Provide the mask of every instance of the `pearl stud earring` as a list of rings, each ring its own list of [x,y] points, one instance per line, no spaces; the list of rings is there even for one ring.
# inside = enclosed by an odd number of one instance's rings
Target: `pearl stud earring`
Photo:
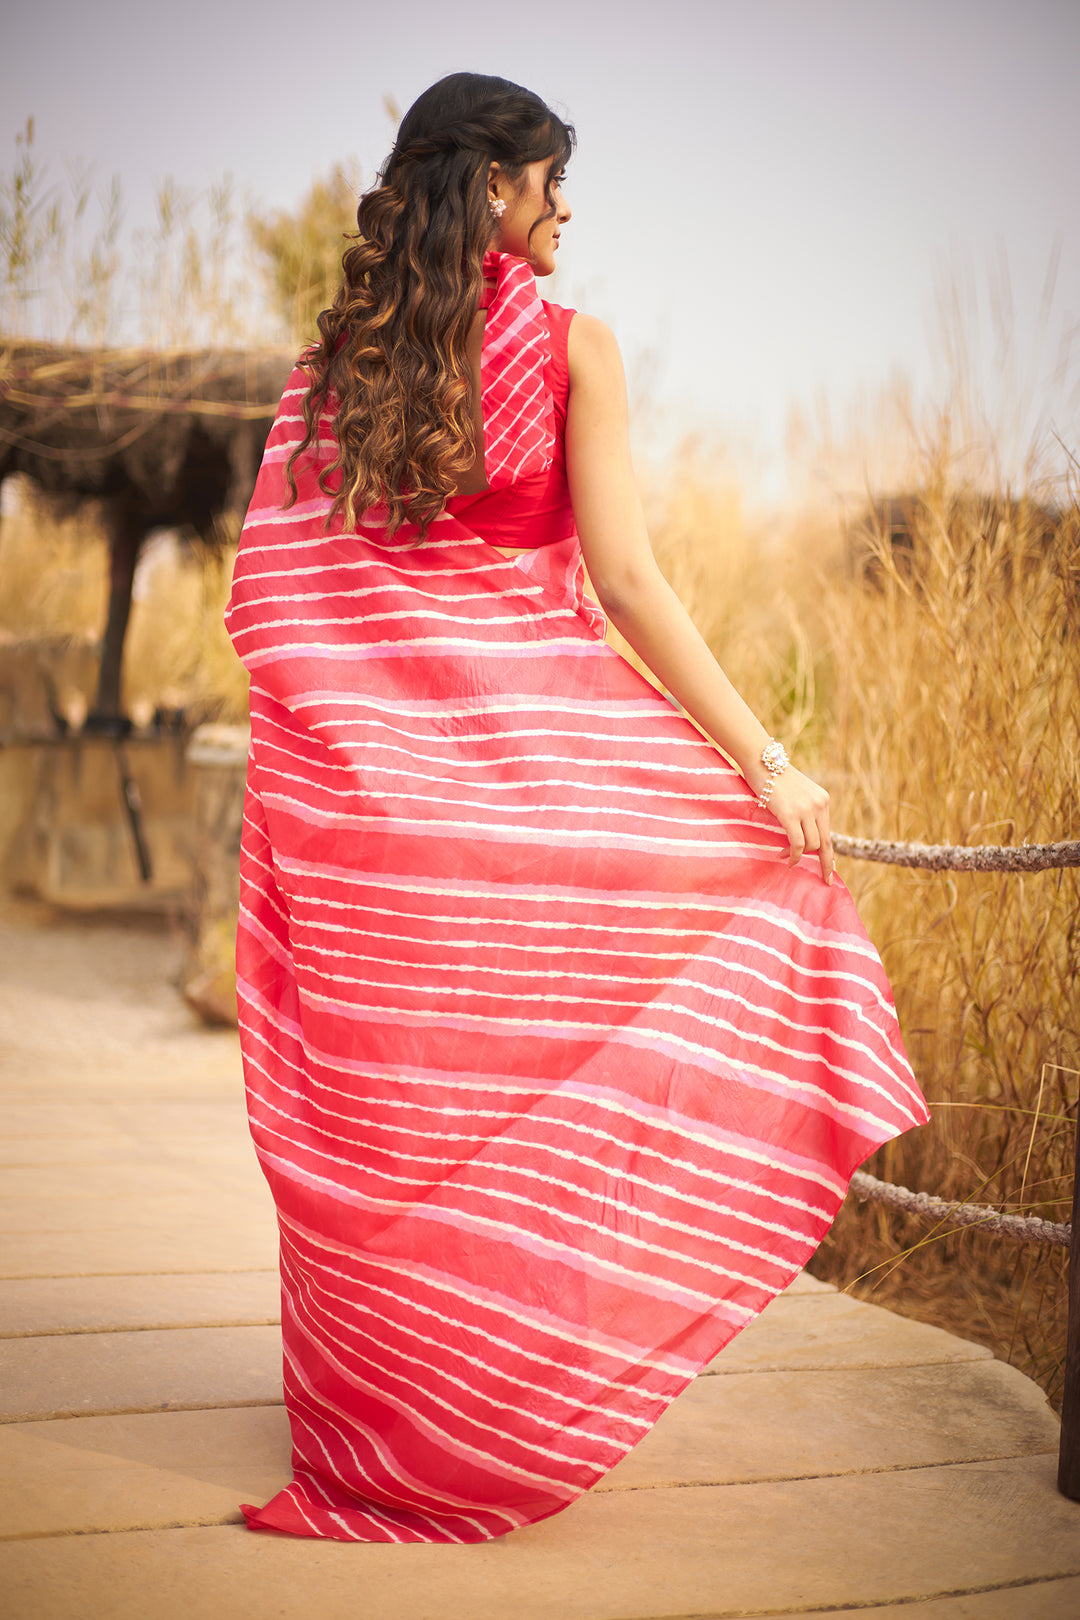
[[[497,198],[490,198],[488,204],[492,217],[496,223],[500,222],[506,210],[507,205],[505,199]]]

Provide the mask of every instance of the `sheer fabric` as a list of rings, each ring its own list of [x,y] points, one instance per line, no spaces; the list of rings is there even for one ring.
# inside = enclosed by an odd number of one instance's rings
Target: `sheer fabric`
[[[604,615],[587,597],[562,460],[569,313],[540,303],[526,265],[501,258],[483,346],[486,493],[453,501],[422,542],[406,529],[389,541],[374,512],[354,532],[326,531],[317,459],[334,454],[331,420],[287,510],[282,467],[302,431],[300,371],[284,393],[244,531],[227,622],[251,677],[252,727],[237,956],[243,1054],[252,1133],[280,1223],[285,1397],[292,1426],[294,1482],[263,1508],[244,1507],[250,1527],[365,1541],[471,1542],[560,1511],[627,1453],[692,1377],[793,1278],[831,1225],[854,1169],[878,1145],[928,1117],[905,1057],[887,980],[842,883],[825,888],[812,858],[789,869],[783,835],[743,780],[675,709],[604,643]],[[536,548],[514,560],[491,548],[519,542]]]

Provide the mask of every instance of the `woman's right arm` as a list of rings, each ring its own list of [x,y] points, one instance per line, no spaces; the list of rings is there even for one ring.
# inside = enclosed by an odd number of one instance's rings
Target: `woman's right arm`
[[[625,639],[685,711],[734,761],[755,793],[760,792],[767,777],[760,755],[770,737],[723,672],[655,562],[630,459],[625,375],[615,337],[601,321],[578,313],[570,325],[568,349],[570,384],[566,434],[567,471],[575,519],[587,568],[603,608]],[[787,833],[792,863],[808,851],[818,851],[823,875],[830,882],[833,866],[827,792],[791,766],[775,782],[769,806]]]

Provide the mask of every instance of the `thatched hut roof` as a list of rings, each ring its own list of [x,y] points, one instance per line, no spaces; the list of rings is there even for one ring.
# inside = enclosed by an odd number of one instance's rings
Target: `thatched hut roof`
[[[295,355],[281,350],[199,350],[93,349],[0,339],[0,479],[13,472],[27,473],[43,490],[71,497],[118,497],[144,527],[186,523],[208,532],[218,512],[243,508],[250,495],[265,439]]]
[[[294,357],[291,351],[115,350],[68,347],[0,338],[0,481],[12,472],[28,475],[45,493],[74,501],[97,497],[110,538],[110,591],[96,701],[86,724],[113,729],[127,724],[121,713],[121,665],[137,555],[146,532],[158,527],[192,527],[211,543],[220,537],[219,517],[244,510],[254,485],[263,448]]]

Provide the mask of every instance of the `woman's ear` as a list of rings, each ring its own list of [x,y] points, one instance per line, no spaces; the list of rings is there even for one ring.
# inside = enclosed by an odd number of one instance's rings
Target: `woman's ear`
[[[492,160],[489,165],[487,180],[487,193],[489,201],[493,200],[497,195],[496,180],[502,173],[500,164],[496,161]]]

